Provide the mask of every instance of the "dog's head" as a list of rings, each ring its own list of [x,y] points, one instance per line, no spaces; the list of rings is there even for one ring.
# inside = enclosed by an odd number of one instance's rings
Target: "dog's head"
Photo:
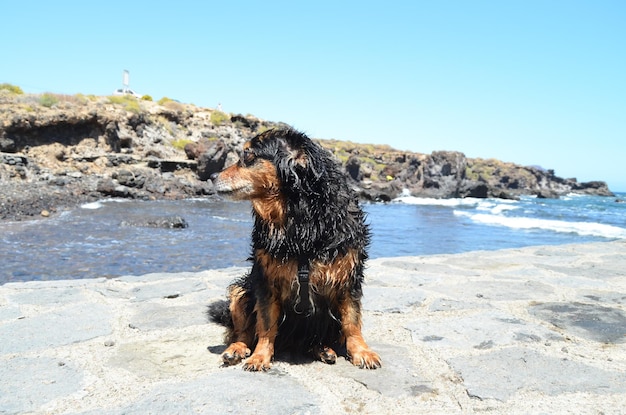
[[[217,192],[239,200],[251,200],[256,211],[266,210],[269,203],[275,211],[279,205],[283,211],[286,200],[297,198],[309,198],[320,192],[315,191],[327,171],[328,154],[305,135],[292,129],[272,129],[258,135],[244,144],[239,162],[212,176],[213,183]]]

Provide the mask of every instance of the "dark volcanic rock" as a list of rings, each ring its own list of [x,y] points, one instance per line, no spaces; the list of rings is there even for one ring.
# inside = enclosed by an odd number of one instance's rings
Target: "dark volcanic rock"
[[[536,196],[537,198],[542,199],[558,199],[560,195],[556,192],[552,190],[548,189],[542,189],[538,191],[537,190]]]
[[[139,171],[133,171],[125,169],[121,169],[113,173],[112,178],[117,180],[119,184],[124,186],[141,188],[145,183],[146,179],[143,174]]]
[[[179,216],[171,216],[173,217],[144,218],[125,221],[121,222],[120,226],[142,227],[157,228],[177,229],[181,229],[188,228],[189,225],[185,219]]]
[[[212,143],[203,153],[199,155],[198,160],[197,173],[200,180],[208,180],[212,174],[220,171],[224,168],[229,151],[223,140]]]
[[[461,182],[461,187],[459,190],[459,194],[461,197],[486,198],[490,196],[489,191],[489,187],[484,183],[466,180]]]
[[[527,167],[492,159],[467,159],[463,153],[451,151],[436,151],[429,155],[397,151],[385,146],[358,145],[330,140],[317,140],[325,147],[336,155],[339,160],[346,160],[344,167],[346,173],[360,189],[359,193],[364,199],[377,200],[380,193],[395,197],[407,190],[412,196],[439,198],[462,198],[467,197],[516,199],[523,194],[554,198],[570,193],[577,193],[602,196],[613,196],[605,182],[578,183],[575,179],[564,179],[555,175],[553,170],[546,170],[536,167]]]
[[[41,106],[37,95],[0,95],[0,186],[9,190],[0,196],[0,217],[16,219],[23,216],[38,215],[43,209],[53,213],[58,208],[73,206],[84,201],[105,197],[118,197],[148,199],[174,199],[213,193],[210,175],[237,161],[243,142],[262,130],[287,126],[239,114],[213,121],[214,110],[173,102],[161,105],[148,101],[116,102],[107,97],[56,96],[60,102],[50,107]],[[396,150],[386,145],[364,145],[332,140],[316,140],[334,154],[361,198],[374,201],[389,201],[406,191],[415,196],[440,198],[459,197],[495,197],[515,199],[524,193],[541,197],[557,197],[571,192],[602,196],[614,196],[603,181],[580,183],[573,178],[565,179],[556,176],[552,170],[520,166],[491,159],[467,159],[462,152],[438,151],[429,155]]]
[[[164,173],[174,172],[187,169],[195,171],[197,168],[197,163],[191,161],[183,160],[169,160],[153,159],[149,159],[147,162],[148,167],[152,168],[157,169]]]
[[[358,182],[362,180],[363,175],[360,171],[361,162],[356,156],[351,156],[346,163],[345,168],[349,176],[354,180]]]
[[[73,206],[94,201],[103,196],[91,189],[96,187],[92,180],[86,179],[82,181],[70,180],[63,186],[57,186],[49,182],[43,182],[29,183],[22,180],[16,182],[0,180],[0,220],[18,220],[33,217],[40,217],[44,211],[51,213],[57,212],[61,207]]]
[[[0,136],[0,152],[3,152],[12,153],[16,151],[16,148],[15,141],[11,139],[3,137]]]
[[[112,179],[107,178],[100,181],[97,186],[97,191],[103,195],[106,196],[121,198],[137,198],[138,192],[127,186],[119,184],[119,183]]]
[[[184,150],[186,155],[188,159],[193,160],[198,160],[202,154],[206,153],[215,143],[216,140],[211,140],[208,138],[203,136],[196,142],[192,142],[188,143],[184,146]]]

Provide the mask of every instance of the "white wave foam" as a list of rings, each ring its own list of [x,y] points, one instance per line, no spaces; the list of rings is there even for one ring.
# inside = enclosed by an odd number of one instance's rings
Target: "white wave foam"
[[[567,201],[577,199],[582,199],[591,197],[589,195],[573,193],[568,193],[568,194],[561,196],[560,199],[563,200]]]
[[[413,205],[423,205],[455,207],[458,206],[476,206],[484,199],[468,198],[446,199],[426,198],[422,198],[418,197],[402,195],[392,200],[392,202],[397,203],[401,203]]]
[[[491,213],[495,214],[499,214],[505,211],[513,210],[518,209],[518,206],[504,204],[500,204],[496,206],[491,210]]]
[[[518,209],[517,202],[513,200],[489,199],[481,199],[477,206],[477,210],[482,211],[487,211],[493,214],[499,214],[505,211],[511,210]]]
[[[94,202],[88,203],[87,203],[80,206],[82,209],[94,210],[102,208],[103,204],[99,201]]]
[[[425,198],[420,198],[406,195],[403,193],[402,195],[392,201],[392,202],[401,203],[412,205],[433,206],[456,207],[464,207],[468,208],[475,207],[476,210],[489,212],[493,214],[499,214],[505,211],[519,209],[518,202],[514,200],[496,199],[468,198],[455,198],[447,199]]]
[[[472,220],[479,223],[490,225],[503,226],[515,229],[541,229],[564,233],[575,233],[584,236],[595,236],[609,238],[626,239],[626,229],[615,226],[592,222],[569,222],[565,221],[520,217],[508,217],[500,215],[486,214],[481,213],[477,214],[473,214],[469,212],[455,211],[455,215],[468,217]]]
[[[80,206],[80,208],[94,210],[102,208],[105,204],[112,203],[129,203],[133,201],[133,199],[117,198],[114,198],[110,199],[104,199],[93,202],[87,203]]]
[[[225,217],[216,215],[212,215],[211,218],[217,220],[221,221],[232,222],[245,223],[249,221],[250,220],[236,219],[238,218]]]

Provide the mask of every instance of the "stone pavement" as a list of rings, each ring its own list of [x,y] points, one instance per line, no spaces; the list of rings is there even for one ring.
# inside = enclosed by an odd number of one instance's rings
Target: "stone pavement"
[[[383,368],[373,371],[359,370],[342,359],[332,366],[294,356],[279,356],[267,373],[247,373],[240,366],[220,368],[223,328],[205,321],[206,304],[223,297],[228,283],[246,271],[241,267],[195,273],[155,274],[106,279],[11,283],[0,286],[0,414],[334,414],[349,413],[384,414],[455,413],[534,414],[626,414],[626,241],[418,257],[389,258],[370,261],[364,291],[364,333],[367,341],[382,355]]]

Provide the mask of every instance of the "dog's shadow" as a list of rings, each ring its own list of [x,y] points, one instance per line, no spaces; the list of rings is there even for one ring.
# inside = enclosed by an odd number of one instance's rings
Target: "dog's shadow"
[[[225,351],[227,346],[222,344],[223,345],[208,346],[207,349],[210,353],[218,355],[220,355]]]
[[[306,353],[290,351],[280,351],[275,354],[274,361],[279,361],[294,365],[303,365],[320,361],[315,359],[311,353]],[[227,346],[223,344],[218,345],[211,345],[206,348],[211,354],[220,355],[226,350]],[[345,348],[336,348],[338,360],[341,357],[346,358],[346,352]]]

